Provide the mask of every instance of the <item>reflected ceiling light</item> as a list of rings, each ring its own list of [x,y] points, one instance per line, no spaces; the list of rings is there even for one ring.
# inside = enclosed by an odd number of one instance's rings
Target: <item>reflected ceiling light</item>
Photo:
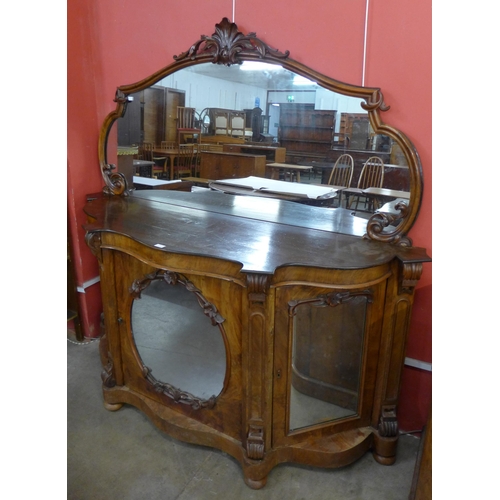
[[[273,64],[256,61],[243,61],[243,63],[239,66],[241,70],[260,71],[266,70],[270,71],[274,71],[283,70],[282,66]]]
[[[304,77],[299,75],[295,75],[293,79],[293,85],[298,85],[296,86],[305,85],[316,85],[316,82],[310,80]]]

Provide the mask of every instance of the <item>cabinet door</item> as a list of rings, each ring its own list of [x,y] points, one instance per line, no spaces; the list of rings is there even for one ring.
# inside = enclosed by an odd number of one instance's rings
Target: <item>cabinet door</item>
[[[302,441],[307,437],[319,436],[370,425],[371,421],[382,319],[385,285],[383,281],[376,285],[354,289],[337,289],[306,286],[290,286],[279,288],[276,295],[275,350],[275,378],[273,418],[273,437],[275,445]]]

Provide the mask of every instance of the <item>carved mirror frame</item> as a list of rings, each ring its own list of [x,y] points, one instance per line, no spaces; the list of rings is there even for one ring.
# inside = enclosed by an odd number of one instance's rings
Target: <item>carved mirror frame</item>
[[[106,185],[103,190],[106,194],[127,196],[128,192],[125,176],[119,172],[114,172],[115,166],[107,163],[107,147],[108,137],[114,122],[125,114],[130,95],[150,87],[167,76],[183,68],[209,62],[228,66],[240,64],[244,61],[257,61],[278,64],[284,68],[316,82],[321,86],[336,93],[363,99],[362,108],[367,111],[374,133],[389,136],[399,145],[408,163],[410,182],[410,202],[395,205],[400,214],[375,213],[369,220],[367,226],[367,237],[374,240],[410,246],[411,242],[406,236],[416,219],[421,203],[423,187],[421,163],[416,149],[405,134],[382,121],[380,113],[389,109],[385,102],[380,88],[361,87],[341,82],[328,77],[289,57],[289,51],[281,52],[268,46],[253,33],[245,35],[239,31],[237,25],[224,17],[221,22],[215,25],[215,32],[210,36],[204,35],[185,52],[174,57],[175,62],[161,69],[141,81],[128,85],[118,87],[115,95],[116,109],[106,117],[101,129],[98,145],[99,161],[102,175]]]

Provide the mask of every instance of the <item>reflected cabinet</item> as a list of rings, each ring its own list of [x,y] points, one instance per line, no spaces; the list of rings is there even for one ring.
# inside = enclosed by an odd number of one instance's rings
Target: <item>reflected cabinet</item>
[[[234,457],[241,464],[244,480],[252,489],[264,487],[269,472],[280,463],[289,462],[334,468],[351,463],[370,450],[377,461],[387,466],[395,462],[398,437],[398,399],[415,286],[428,259],[425,249],[413,247],[408,235],[419,209],[423,186],[419,156],[409,139],[400,131],[383,123],[380,113],[388,109],[380,89],[353,86],[322,75],[262,42],[254,33],[244,35],[224,17],[211,37],[203,36],[171,64],[139,82],[116,89],[116,109],[106,117],[99,138],[99,162],[105,184],[103,192],[87,197],[86,242],[99,262],[105,330],[100,343],[104,405],[111,412],[126,404],[137,406],[160,429],[179,440],[220,449]],[[380,143],[397,151],[391,169],[404,171],[408,191],[391,212],[371,213],[364,219],[349,209],[314,206],[271,198],[228,194],[207,189],[190,190],[132,190],[122,172],[115,172],[113,144],[108,138],[125,130],[120,124],[135,97],[162,86],[186,91],[186,103],[194,99],[191,88],[201,100],[209,77],[219,96],[227,94],[228,85],[253,85],[241,108],[249,110],[268,89],[288,90],[297,77],[307,78],[318,105],[304,118],[281,127],[282,139],[288,134],[289,144],[274,145],[281,154],[334,155],[348,148],[346,115],[362,110],[363,125],[372,135],[371,157]],[[252,154],[228,150],[202,153],[203,166],[214,156],[212,171],[227,177],[266,176],[266,153],[250,142]],[[200,144],[211,141],[205,130],[211,122],[208,116],[199,122],[202,132]],[[258,61],[257,70],[252,76],[238,68]],[[293,136],[299,126],[309,133]],[[343,134],[336,129],[344,122]]]

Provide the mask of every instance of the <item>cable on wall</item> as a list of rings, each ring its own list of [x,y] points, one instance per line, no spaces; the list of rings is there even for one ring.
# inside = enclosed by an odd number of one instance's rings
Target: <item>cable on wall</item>
[[[362,80],[361,85],[364,86],[365,84],[366,58],[367,46],[368,19],[369,13],[369,1],[371,0],[366,0],[365,13],[364,37],[363,59],[362,64]]]

